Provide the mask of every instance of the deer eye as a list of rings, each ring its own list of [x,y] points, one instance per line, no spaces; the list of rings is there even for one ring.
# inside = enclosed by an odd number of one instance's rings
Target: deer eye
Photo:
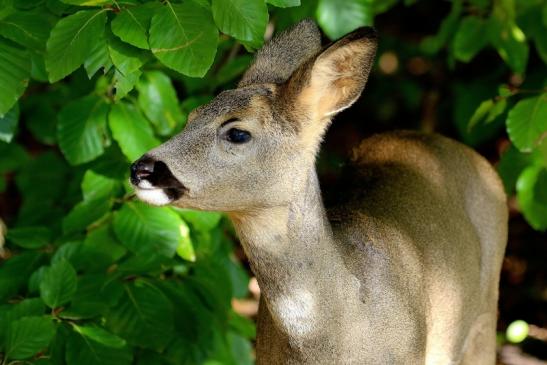
[[[249,132],[235,128],[230,128],[226,133],[226,140],[227,140],[232,143],[239,144],[245,143],[249,141],[251,139],[251,135]]]

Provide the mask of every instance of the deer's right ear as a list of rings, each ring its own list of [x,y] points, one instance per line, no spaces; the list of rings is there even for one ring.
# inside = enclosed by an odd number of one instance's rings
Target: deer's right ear
[[[263,48],[257,52],[253,63],[243,76],[238,86],[243,87],[254,84],[273,83],[277,84],[286,82],[296,69],[308,59],[316,54],[321,48],[321,36],[319,30],[316,25],[312,20],[307,19],[300,22],[276,36],[265,44]]]
[[[295,72],[284,86],[284,104],[293,103],[292,110],[304,111],[309,118],[312,125],[308,127],[319,130],[317,134],[321,135],[331,117],[340,111],[350,106],[359,96],[364,88],[374,61],[377,45],[377,36],[373,28],[363,27],[347,35],[329,46],[303,65]]]

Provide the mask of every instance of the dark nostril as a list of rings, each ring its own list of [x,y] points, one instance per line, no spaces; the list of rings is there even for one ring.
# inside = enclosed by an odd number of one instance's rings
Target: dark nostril
[[[149,176],[153,174],[154,170],[155,162],[154,160],[146,157],[143,157],[131,165],[131,180],[134,184],[138,184],[140,180]]]

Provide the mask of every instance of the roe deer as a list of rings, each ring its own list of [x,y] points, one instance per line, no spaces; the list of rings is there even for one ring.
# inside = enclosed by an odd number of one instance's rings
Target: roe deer
[[[486,365],[495,363],[495,332],[499,276],[507,235],[506,197],[496,172],[481,156],[465,146],[441,136],[409,132],[388,133],[364,140],[353,153],[349,182],[340,192],[340,202],[328,210],[324,207],[314,164],[321,140],[333,116],[356,101],[365,86],[375,56],[377,40],[372,28],[361,28],[322,49],[319,31],[312,21],[304,21],[271,40],[258,54],[236,89],[222,92],[208,104],[193,111],[183,132],[149,152],[132,165],[132,179],[138,197],[147,203],[226,212],[233,222],[261,289],[256,353],[258,364],[426,364],[437,365],[460,364]]]

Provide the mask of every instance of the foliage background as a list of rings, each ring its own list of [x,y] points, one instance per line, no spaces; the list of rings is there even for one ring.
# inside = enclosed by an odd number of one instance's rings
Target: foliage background
[[[14,363],[59,364],[252,364],[253,321],[231,309],[233,300],[249,298],[249,272],[229,222],[221,214],[166,208],[153,208],[135,201],[127,181],[129,163],[182,129],[189,111],[211,99],[219,90],[233,87],[253,57],[249,53],[261,46],[265,32],[268,36],[308,16],[316,19],[328,39],[335,39],[362,25],[376,25],[381,36],[378,60],[364,95],[355,106],[338,117],[328,135],[318,164],[327,198],[350,147],[372,133],[400,127],[442,132],[475,148],[497,166],[508,192],[511,215],[509,246],[502,277],[499,330],[501,346],[508,342],[504,333],[509,324],[520,317],[530,324],[528,337],[518,348],[500,347],[503,362],[517,364],[521,350],[546,359],[547,293],[545,265],[547,214],[547,0],[343,0],[163,0],[0,0],[0,207],[2,234],[0,241],[0,354],[2,365]]]

